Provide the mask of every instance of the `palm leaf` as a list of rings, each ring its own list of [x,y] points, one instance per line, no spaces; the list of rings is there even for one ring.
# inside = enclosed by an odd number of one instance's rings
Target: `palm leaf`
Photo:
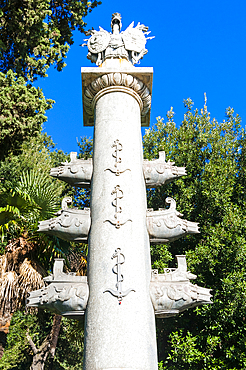
[[[34,209],[37,209],[38,206],[33,201],[28,194],[24,194],[17,190],[12,189],[9,191],[5,190],[4,192],[2,191],[0,195],[0,229],[1,239],[3,243],[4,238],[9,230],[11,226],[15,228],[13,229],[21,228],[24,222],[26,223],[27,219],[24,217]]]
[[[31,170],[23,173],[17,188],[21,193],[29,196],[35,203],[39,209],[34,211],[29,217],[32,216],[33,221],[45,219],[52,217],[59,209],[60,207],[60,195],[63,187],[56,182],[50,179],[47,175],[42,172],[35,170]]]
[[[33,261],[32,261],[27,258],[26,258],[20,266],[19,271],[20,273],[18,278],[18,282],[20,289],[20,297],[19,299],[21,303],[26,297],[28,292],[42,288],[44,285],[43,276],[45,275],[44,270]]]
[[[6,312],[13,313],[16,308],[18,303],[19,291],[18,275],[15,271],[12,271],[4,273],[2,278],[0,281],[0,312],[1,316]]]
[[[4,273],[6,272],[7,264],[7,259],[6,255],[2,255],[1,257],[0,255],[0,282],[2,278]]]

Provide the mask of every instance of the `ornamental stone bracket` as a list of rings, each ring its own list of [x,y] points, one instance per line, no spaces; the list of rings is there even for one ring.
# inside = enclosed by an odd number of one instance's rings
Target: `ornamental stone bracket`
[[[90,188],[93,169],[93,163],[92,158],[86,159],[77,159],[77,152],[70,152],[70,161],[62,162],[60,166],[51,169],[50,175],[70,184],[70,185],[85,188]],[[174,162],[168,161],[165,160],[165,151],[160,151],[158,159],[154,159],[150,161],[145,159],[143,162],[143,171],[146,187],[154,187],[166,184],[174,180],[179,177],[186,175],[185,167],[180,167],[174,166]],[[122,145],[117,138],[112,145],[114,149],[112,155],[115,160],[112,168],[107,168],[103,171],[110,171],[117,176],[131,169],[126,168],[122,169],[117,168],[121,162],[121,159],[118,152],[122,151]]]
[[[73,186],[81,187],[86,188],[90,188],[93,168],[92,163],[92,158],[86,159],[88,160],[82,159],[77,159],[77,152],[70,152],[70,162],[62,162],[60,166],[55,168],[51,168],[50,175],[68,183]]]
[[[49,285],[39,290],[30,292],[27,301],[27,307],[36,307],[48,310],[67,317],[79,320],[84,316],[89,294],[89,289],[87,281],[87,276],[76,276],[75,273],[64,273],[63,270],[64,259],[60,259],[56,258],[54,263],[53,272],[54,273],[43,279]]]
[[[184,220],[177,216],[184,216],[176,210],[176,203],[174,199],[168,197],[165,202],[171,206],[167,209],[159,208],[159,210],[155,212],[152,208],[147,210],[147,227],[150,238],[150,243],[165,243],[173,241],[178,239],[186,234],[192,234],[199,233],[198,223]]]
[[[187,309],[201,305],[212,303],[211,298],[210,289],[191,284],[189,279],[195,279],[197,276],[187,271],[186,256],[184,255],[176,255],[178,267],[176,268],[164,268],[164,274],[158,274],[158,270],[152,270],[152,273],[150,287],[150,294],[156,317],[159,318],[166,318],[177,315]]]
[[[150,161],[145,159],[143,162],[143,170],[147,189],[149,188],[167,184],[177,178],[186,175],[185,167],[180,167],[174,166],[175,163],[168,160],[166,163],[165,156],[165,152],[160,150],[158,159],[154,159]]]
[[[112,156],[114,159],[114,163],[113,167],[110,167],[103,170],[105,171],[109,171],[117,176],[119,176],[123,173],[127,171],[132,171],[128,168],[123,169],[121,168],[120,170],[119,166],[122,162],[122,160],[119,153],[122,151],[123,147],[123,146],[117,138],[113,143],[112,145],[113,151]]]
[[[105,94],[118,91],[127,93],[133,96],[139,103],[141,114],[141,126],[149,126],[150,120],[151,97],[152,91],[152,85],[153,67],[137,67],[129,66],[132,68],[125,67],[125,63],[121,67],[121,60],[115,59],[112,69],[103,67],[85,67],[81,68],[82,82],[83,110],[83,116],[84,126],[94,126],[94,108],[98,99]]]
[[[47,234],[54,235],[60,238],[68,241],[81,242],[87,243],[87,241],[91,223],[90,208],[85,208],[82,210],[75,208],[68,208],[68,205],[72,204],[72,197],[65,197],[62,202],[62,209],[56,213],[57,217],[43,221],[40,221],[39,224],[38,232],[43,232]]]

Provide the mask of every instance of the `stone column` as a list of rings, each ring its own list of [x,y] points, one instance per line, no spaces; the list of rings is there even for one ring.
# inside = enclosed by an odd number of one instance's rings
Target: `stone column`
[[[88,73],[84,67],[82,72],[84,95],[84,112],[95,116],[93,170],[91,200],[91,228],[89,238],[88,268],[89,298],[86,312],[84,370],[114,369],[151,370],[157,369],[157,355],[154,311],[150,298],[150,289],[151,268],[149,239],[146,223],[146,191],[142,166],[143,160],[141,130],[141,112],[143,117],[150,108],[150,91],[133,73],[114,72],[105,73],[93,80],[91,76],[92,67]],[[86,85],[86,79],[92,82]],[[97,73],[99,68],[93,68]]]

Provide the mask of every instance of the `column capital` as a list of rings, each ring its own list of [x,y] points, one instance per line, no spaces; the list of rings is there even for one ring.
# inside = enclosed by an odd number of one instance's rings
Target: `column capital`
[[[153,67],[147,67],[118,68],[88,67],[81,68],[82,82],[83,116],[84,126],[94,126],[94,108],[97,100],[103,95],[115,91],[125,92],[133,96],[139,102],[141,113],[141,125],[146,127],[149,126],[150,120],[151,97],[152,87]]]

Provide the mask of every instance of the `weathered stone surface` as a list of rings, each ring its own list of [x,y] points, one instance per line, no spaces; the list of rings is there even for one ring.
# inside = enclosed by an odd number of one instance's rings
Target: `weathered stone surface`
[[[195,279],[197,276],[187,271],[186,257],[182,255],[177,257],[178,268],[164,269],[164,274],[158,274],[158,270],[153,270],[152,273],[150,288],[150,295],[155,311],[156,318],[167,318],[178,314],[186,309],[205,304],[212,303],[211,298],[210,289],[197,286],[190,283],[190,279]]]
[[[50,175],[68,183],[72,185],[72,186],[76,186],[84,188],[88,188],[90,187],[93,168],[92,163],[92,157],[86,160],[77,158],[77,152],[70,152],[70,162],[62,162],[60,166],[55,168],[51,168]]]
[[[152,208],[147,210],[147,227],[149,234],[151,243],[170,242],[176,240],[185,235],[190,234],[199,233],[198,223],[184,220],[177,216],[184,216],[176,210],[176,203],[174,199],[167,197],[166,200],[166,204],[170,204],[170,208],[166,209],[159,208],[159,210],[155,212]]]
[[[42,232],[59,237],[65,240],[77,242],[87,242],[91,221],[89,208],[85,208],[81,210],[74,208],[68,208],[68,204],[72,204],[72,199],[69,197],[63,199],[62,204],[62,209],[56,213],[57,217],[43,221],[40,221],[38,225],[38,231]]]
[[[89,289],[86,276],[77,276],[71,273],[66,275],[63,271],[63,267],[64,259],[55,259],[53,274],[43,279],[49,284],[49,285],[41,289],[30,292],[27,301],[27,307],[36,307],[46,309],[53,312],[76,319],[78,319],[84,315],[89,295]]]
[[[150,161],[145,159],[143,162],[143,168],[146,185],[147,188],[149,188],[167,184],[177,178],[186,175],[185,167],[180,167],[174,166],[174,162],[169,162],[171,161],[165,162],[165,151],[160,151],[158,159],[154,159]]]

